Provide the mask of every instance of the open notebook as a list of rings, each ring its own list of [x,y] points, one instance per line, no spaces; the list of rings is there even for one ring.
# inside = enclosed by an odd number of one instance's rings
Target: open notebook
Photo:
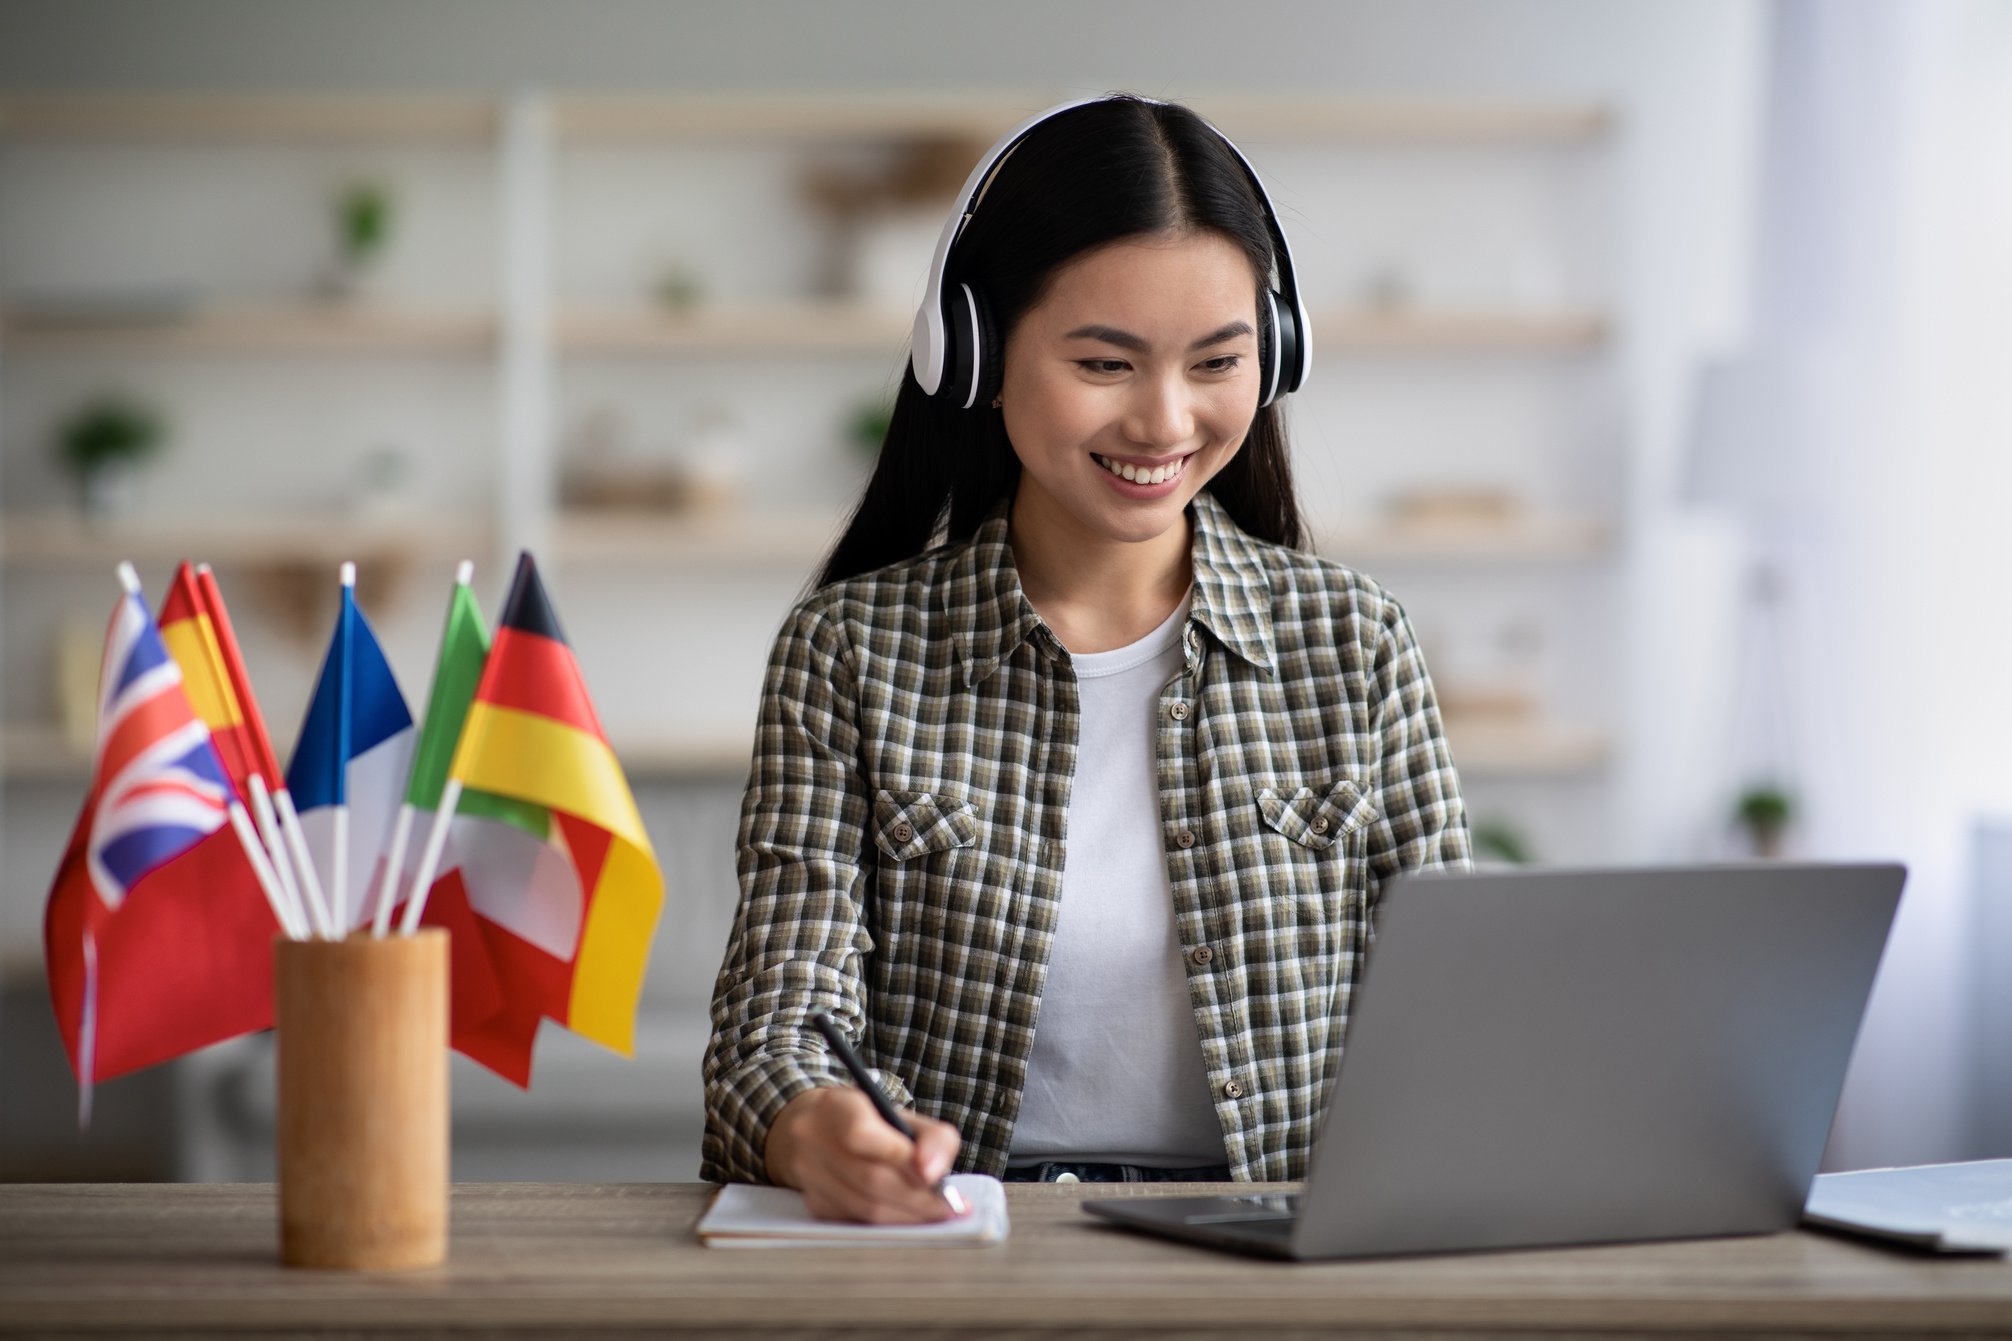
[[[825,1246],[958,1246],[996,1243],[1007,1238],[1009,1223],[1003,1186],[997,1179],[981,1174],[955,1174],[946,1180],[964,1199],[971,1211],[963,1217],[925,1225],[878,1226],[819,1220],[810,1214],[800,1193],[792,1189],[750,1184],[729,1184],[722,1188],[697,1226],[697,1235],[706,1246],[745,1248]]]

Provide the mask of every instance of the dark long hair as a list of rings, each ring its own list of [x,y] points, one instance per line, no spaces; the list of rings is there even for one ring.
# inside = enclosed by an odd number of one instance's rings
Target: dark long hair
[[[946,287],[963,281],[984,294],[1003,350],[1004,341],[1063,265],[1091,249],[1125,238],[1191,231],[1219,233],[1242,249],[1263,286],[1273,269],[1272,243],[1261,205],[1235,152],[1213,129],[1185,107],[1118,95],[1060,113],[1027,136],[1000,167],[956,245]],[[1017,485],[1020,468],[996,408],[964,409],[933,402],[906,370],[876,467],[840,540],[815,583],[820,586],[921,553],[942,533],[950,540],[964,540]],[[1240,450],[1206,487],[1246,532],[1263,539],[1298,548],[1304,537],[1278,404],[1259,410]]]

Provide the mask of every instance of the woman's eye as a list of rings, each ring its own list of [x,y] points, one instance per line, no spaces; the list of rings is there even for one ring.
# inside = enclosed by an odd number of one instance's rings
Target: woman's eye
[[[1116,359],[1086,359],[1078,361],[1078,365],[1087,371],[1095,374],[1114,375],[1126,371],[1129,366],[1125,361]]]
[[[1204,361],[1200,366],[1202,371],[1212,373],[1228,373],[1233,371],[1239,366],[1242,356],[1233,354],[1220,356]]]

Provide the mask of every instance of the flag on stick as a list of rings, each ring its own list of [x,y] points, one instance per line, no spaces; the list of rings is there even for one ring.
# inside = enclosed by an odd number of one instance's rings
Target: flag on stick
[[[457,1032],[456,1047],[520,1084],[527,1084],[538,1021],[547,1017],[618,1052],[632,1055],[635,1008],[663,895],[661,874],[621,767],[604,737],[580,671],[528,554],[522,556],[494,643],[488,651],[438,797],[437,814],[400,928],[408,931],[423,917],[439,860],[460,873],[463,891],[488,943],[503,1005],[480,1031]]]
[[[411,717],[384,653],[354,600],[354,564],[344,564],[336,626],[285,778],[305,841],[307,868],[330,877],[323,883],[330,934],[339,938],[370,916],[369,900],[349,897],[350,875],[358,875],[358,889],[373,889],[375,867],[383,853],[406,772],[414,735]]]
[[[286,786],[224,602],[210,566],[204,563],[196,568],[197,606],[208,619],[228,682],[243,719],[242,745],[248,757],[248,790],[254,817],[286,896],[320,935],[333,935],[325,922],[320,889],[311,864],[305,860],[306,847],[296,812]]]
[[[44,925],[48,978],[59,1031],[80,1084],[85,1115],[92,1085],[272,1023],[270,939],[279,926],[276,902],[254,863],[257,845],[206,727],[190,705],[178,664],[165,648],[128,564],[121,569],[128,588],[109,624],[99,692],[99,724],[89,790],[50,894]]]
[[[191,565],[185,560],[177,569],[160,612],[159,625],[163,643],[179,667],[191,706],[209,729],[217,754],[239,797],[250,797],[271,753],[255,702],[245,702],[229,669],[223,644],[231,636],[228,623],[211,614],[208,595]],[[264,831],[258,856],[273,873],[280,896],[276,910],[288,934],[297,939],[310,935],[310,925],[282,842],[272,823],[269,804],[260,808]]]

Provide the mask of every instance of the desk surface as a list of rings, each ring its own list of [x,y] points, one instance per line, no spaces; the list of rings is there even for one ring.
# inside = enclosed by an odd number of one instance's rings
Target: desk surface
[[[1497,1332],[1937,1332],[2012,1336],[2012,1264],[2000,1259],[1938,1259],[1816,1234],[1318,1264],[1257,1261],[1135,1235],[1093,1221],[1077,1208],[1087,1196],[1125,1195],[1127,1187],[1011,1185],[1011,1241],[997,1247],[917,1250],[705,1250],[691,1234],[711,1190],[700,1184],[460,1184],[453,1189],[450,1262],[436,1271],[372,1275],[282,1269],[276,1263],[276,1197],[272,1185],[19,1185],[0,1185],[0,1333],[250,1333],[302,1329],[579,1334],[732,1328],[737,1336],[845,1332],[972,1336],[1004,1332],[1203,1336],[1411,1329],[1451,1335]]]

